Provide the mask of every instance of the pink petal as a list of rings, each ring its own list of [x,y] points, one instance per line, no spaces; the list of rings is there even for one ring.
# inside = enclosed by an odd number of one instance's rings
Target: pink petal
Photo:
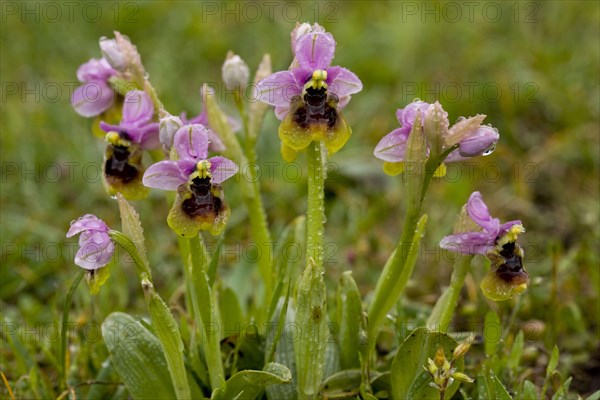
[[[383,137],[377,145],[374,151],[374,155],[381,160],[391,162],[400,162],[405,161],[405,156],[408,137],[410,133],[410,127],[404,127],[396,129]]]
[[[217,157],[213,157],[209,160],[211,164],[210,171],[211,169],[211,182],[216,184],[220,184],[229,178],[237,173],[238,169],[237,165],[232,161],[224,157],[218,156]]]
[[[294,75],[289,71],[281,71],[271,75],[257,83],[255,88],[254,95],[255,99],[274,106],[288,106],[292,97],[301,93],[302,89],[296,82]]]
[[[300,66],[304,68],[309,68],[313,70],[325,69],[330,65],[334,55],[336,43],[331,34],[326,32],[316,32],[304,35],[296,41],[295,50],[295,56]]]
[[[133,141],[140,144],[140,147],[144,150],[154,149],[160,147],[159,127],[159,123],[153,122],[135,130],[133,136],[130,132],[130,136]]]
[[[142,182],[144,186],[165,190],[175,190],[182,184],[187,182],[187,176],[183,175],[178,165],[178,161],[161,161],[154,164],[149,167],[144,174]]]
[[[98,240],[89,240],[81,244],[79,249],[75,257],[75,264],[87,270],[94,270],[105,266],[109,262],[113,255],[114,251],[114,245],[107,234],[106,236],[108,239],[98,243]]]
[[[196,124],[192,125],[185,125],[176,132],[174,139],[174,145],[178,155],[181,159],[186,158],[191,158],[197,160],[201,160],[206,159],[208,155],[209,137],[208,129],[202,125]]]
[[[471,133],[459,143],[459,152],[461,156],[468,157],[479,156],[491,148],[493,148],[499,139],[499,135],[498,131],[490,126],[484,125]]]
[[[332,80],[329,84],[328,90],[336,94],[339,98],[343,98],[352,94],[360,92],[363,88],[362,82],[360,80],[356,75],[347,69],[338,67],[332,67],[328,71],[336,68],[340,68],[339,69]]]
[[[83,64],[78,68],[77,72],[77,76],[78,80],[82,82],[99,81],[105,81],[109,78],[118,72],[112,68],[104,58],[98,59],[91,58],[88,62]]]
[[[149,95],[143,91],[137,90],[133,90],[126,93],[123,108],[123,115],[122,122],[126,125],[140,125],[151,121],[154,111],[154,107],[151,99]]]
[[[71,103],[76,112],[83,117],[92,117],[98,115],[112,107],[115,95],[114,91],[103,81],[92,81],[94,82],[89,82],[77,88],[73,93],[71,99]]]
[[[485,255],[494,245],[495,237],[490,236],[490,234],[486,232],[466,232],[468,233],[463,233],[446,236],[439,243],[440,247],[448,250],[465,254],[481,254]]]
[[[487,207],[482,198],[480,192],[476,191],[471,194],[467,204],[467,211],[471,219],[476,223],[483,228],[490,234],[495,237],[498,233],[500,225],[499,219],[495,218],[492,218]]]
[[[87,214],[72,222],[69,230],[66,235],[67,239],[79,233],[89,230],[108,232],[108,226],[101,220],[92,214]]]

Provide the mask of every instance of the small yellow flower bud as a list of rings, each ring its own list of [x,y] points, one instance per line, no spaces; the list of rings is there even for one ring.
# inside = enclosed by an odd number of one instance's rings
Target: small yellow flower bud
[[[472,343],[471,339],[466,341],[461,343],[455,348],[455,349],[453,353],[453,358],[456,359],[463,357],[469,350]]]
[[[455,372],[452,376],[455,380],[466,383],[473,383],[474,381],[474,380],[465,374],[460,372]]]

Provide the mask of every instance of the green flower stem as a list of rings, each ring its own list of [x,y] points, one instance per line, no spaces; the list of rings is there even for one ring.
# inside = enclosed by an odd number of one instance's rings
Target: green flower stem
[[[271,245],[272,245],[271,235],[268,229],[266,215],[262,201],[257,171],[254,167],[256,166],[256,157],[254,147],[254,139],[246,140],[245,153],[238,139],[232,131],[226,116],[219,107],[214,96],[208,93],[206,99],[206,104],[209,122],[214,130],[219,133],[226,147],[225,155],[238,163],[244,172],[248,171],[248,176],[240,176],[238,181],[245,205],[248,211],[253,238],[260,252],[260,256],[258,260],[258,268],[265,286],[263,309],[267,310],[271,299],[273,287],[273,275],[274,271]],[[244,119],[244,130],[249,133],[248,126],[241,101],[238,106]]]
[[[155,112],[158,113],[158,110],[163,109],[164,107],[157,94],[154,88],[150,82],[149,80],[145,79],[144,82],[144,89],[149,95],[153,103]]]
[[[129,237],[118,231],[110,230],[109,234],[112,240],[119,246],[128,253],[134,263],[143,289],[148,311],[152,320],[155,333],[161,344],[177,399],[191,399],[190,389],[188,383],[183,354],[184,348],[178,326],[168,307],[156,291],[151,280],[151,275],[150,268],[146,261],[141,257],[136,246]]]
[[[325,175],[324,156],[322,152],[320,142],[314,141],[307,147],[308,185],[307,212],[306,244],[307,266],[309,266],[312,259],[318,271],[323,270],[323,249],[324,227],[325,218],[324,211],[324,187]]]
[[[210,382],[212,390],[223,389],[225,380],[220,344],[220,335],[218,315],[216,312],[218,306],[214,300],[211,287],[208,282],[207,269],[208,271],[208,256],[200,235],[197,237],[189,239],[189,246],[191,258],[191,262],[189,265],[189,275],[193,283],[193,298],[197,300],[193,307],[196,314],[197,323],[201,324],[203,335],[202,341],[205,346],[205,353]]]
[[[79,272],[68,290],[63,308],[62,322],[61,327],[61,338],[60,357],[60,361],[62,376],[62,386],[66,388],[68,373],[66,363],[68,332],[68,327],[69,313],[74,293],[86,272],[82,268]]]
[[[371,355],[375,347],[377,335],[387,313],[400,298],[414,270],[414,263],[405,268],[409,256],[415,251],[413,248],[416,229],[421,215],[424,198],[435,171],[447,155],[445,152],[441,157],[436,159],[430,158],[424,163],[422,180],[416,184],[412,184],[409,180],[409,192],[417,191],[413,193],[407,193],[407,211],[401,236],[395,250],[386,263],[377,283],[373,298],[368,311],[368,354]],[[410,180],[415,177],[406,177]],[[420,193],[417,198],[416,194]]]
[[[324,184],[325,176],[323,152],[320,142],[312,142],[307,149],[308,184],[306,246],[306,260],[307,266],[298,282],[296,300],[297,310],[295,323],[303,328],[303,333],[299,339],[294,345],[297,373],[298,399],[313,399],[317,396],[320,385],[323,379],[328,328],[327,329],[326,289],[324,280],[323,255],[324,217]]]
[[[245,177],[242,177],[243,185],[248,186],[247,190],[243,187],[244,200],[249,213],[250,223],[253,236],[260,250],[259,268],[265,287],[265,304],[269,304],[271,299],[273,287],[273,281],[275,277],[271,276],[274,272],[271,246],[272,242],[270,232],[267,226],[267,222],[266,215],[260,192],[260,185],[256,168],[252,168],[257,164],[256,145],[256,138],[249,135],[249,122],[242,98],[238,95],[236,98],[236,104],[239,112],[242,118],[244,134],[244,153],[240,155],[240,164],[251,166],[248,170],[249,178],[247,183]]]
[[[473,256],[461,256],[454,264],[454,269],[451,278],[450,286],[444,292],[435,305],[430,316],[426,322],[427,328],[431,330],[446,331],[450,323],[458,302],[458,298],[464,284]]]

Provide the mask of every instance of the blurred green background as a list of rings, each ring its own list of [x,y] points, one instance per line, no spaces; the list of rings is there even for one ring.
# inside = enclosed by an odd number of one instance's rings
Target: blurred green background
[[[481,191],[493,214],[502,220],[521,219],[528,231],[521,239],[531,283],[529,290],[517,300],[499,304],[488,303],[476,289],[485,267],[475,271],[459,309],[459,321],[480,321],[487,310],[494,309],[507,321],[514,309],[517,324],[533,324],[542,330],[527,343],[538,351],[529,366],[533,372],[541,370],[554,343],[561,349],[561,370],[574,376],[573,389],[589,394],[600,364],[599,333],[599,123],[600,13],[598,3],[585,1],[479,2],[229,2],[156,1],[144,2],[5,2],[1,3],[1,120],[2,188],[0,300],[3,321],[1,369],[15,386],[26,385],[27,364],[7,344],[8,331],[14,331],[23,343],[23,350],[40,366],[48,382],[55,382],[54,338],[42,329],[58,321],[65,293],[78,269],[73,263],[74,241],[64,239],[70,221],[91,211],[114,227],[120,226],[116,203],[106,195],[99,176],[104,144],[90,133],[91,121],[78,116],[68,104],[79,64],[99,55],[98,39],[118,29],[136,44],[160,98],[171,113],[197,114],[200,108],[199,88],[203,82],[220,82],[220,68],[228,49],[240,54],[254,70],[264,53],[271,53],[274,71],[286,69],[291,60],[289,34],[296,21],[319,21],[338,41],[334,64],[350,68],[364,83],[364,91],[354,96],[344,113],[354,132],[347,146],[332,158],[327,190],[328,277],[332,291],[341,272],[351,268],[363,294],[368,295],[399,235],[404,213],[402,179],[386,176],[371,151],[382,136],[397,127],[394,111],[417,97],[427,101],[440,100],[451,119],[483,113],[502,135],[495,153],[449,168],[449,175],[434,184],[425,204],[431,221],[415,275],[409,286],[407,304],[415,304],[412,319],[418,321],[449,281],[452,261],[437,250],[436,243],[450,231],[458,211],[473,190]],[[291,171],[280,158],[276,117],[269,111],[259,143],[259,164],[266,166],[262,178],[263,197],[274,237],[296,216],[304,212],[306,180],[302,157]],[[148,200],[135,202],[144,224],[157,286],[166,300],[181,284],[176,239],[165,222],[168,210],[163,194],[154,191]],[[146,312],[132,268],[116,269],[99,295],[92,297],[81,287],[76,294],[72,318],[79,322],[100,324],[109,312],[119,310],[142,316]],[[250,240],[246,212],[234,181],[225,184],[226,196],[233,211],[224,245],[229,251],[220,270],[233,286],[250,294],[253,285],[241,285],[253,270],[243,250]],[[73,349],[82,381],[91,377],[107,353],[99,339],[89,338]],[[234,114],[231,100],[223,106]]]

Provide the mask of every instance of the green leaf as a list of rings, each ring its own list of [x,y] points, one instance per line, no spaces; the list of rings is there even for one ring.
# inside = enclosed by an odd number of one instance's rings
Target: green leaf
[[[552,354],[547,367],[546,372],[546,379],[549,379],[556,369],[559,359],[559,350],[557,346],[555,345],[553,349]]]
[[[515,338],[507,363],[507,367],[511,369],[516,376],[517,371],[520,362],[524,347],[524,333],[521,329]]]
[[[294,349],[294,344],[298,336],[298,328],[295,322],[295,309],[291,304],[286,308],[287,299],[281,298],[278,306],[269,325],[271,329],[266,339],[266,349],[271,346],[271,340],[277,340],[277,345],[274,356],[274,361],[285,366],[290,370],[292,378],[291,384],[277,384],[267,387],[267,398],[271,400],[294,400],[297,398],[296,381],[296,369]],[[277,336],[272,330],[275,325],[277,330],[282,329],[283,335]],[[283,319],[280,315],[284,313]],[[288,298],[290,291],[288,289]],[[281,323],[285,319],[285,323]]]
[[[552,397],[552,400],[566,400],[569,390],[569,388],[573,378],[569,377],[560,387]]]
[[[600,390],[595,392],[586,398],[585,400],[600,400]]]
[[[501,400],[512,400],[512,398],[504,386],[495,375],[492,370],[489,370],[487,374],[483,373],[483,372],[479,374],[477,379],[478,395],[480,400],[486,400],[490,399]]]
[[[485,354],[489,357],[495,355],[497,350],[497,346],[501,338],[502,334],[502,327],[499,316],[493,311],[489,311],[485,316],[484,327],[484,344]]]
[[[519,398],[521,400],[526,400],[537,399],[538,397],[535,386],[531,381],[527,380],[526,379],[523,383],[521,392]]]
[[[175,393],[169,375],[167,364],[159,340],[142,325],[132,317],[124,313],[116,312],[109,315],[102,324],[102,334],[115,368],[133,398],[140,399],[175,398]]]
[[[240,327],[244,322],[243,313],[236,293],[230,288],[228,287],[220,291],[219,301],[220,311],[223,326],[227,328],[239,331]]]
[[[188,383],[183,356],[184,347],[181,338],[178,326],[167,306],[155,290],[151,282],[145,279],[142,283],[149,313],[152,320],[152,324],[154,331],[159,339],[161,345],[167,362],[168,368],[176,394],[177,399],[190,399],[190,389]]]
[[[327,399],[336,399],[345,398],[359,394],[360,390],[362,373],[360,369],[351,369],[338,372],[325,379],[320,388],[319,393],[320,396]]]
[[[298,216],[291,223],[287,225],[281,234],[278,241],[280,244],[276,255],[273,274],[273,278],[277,283],[271,299],[268,314],[268,319],[272,320],[276,308],[279,303],[279,299],[287,288],[291,279],[291,275],[292,271],[296,270],[295,266],[299,264],[302,258],[301,256],[304,246],[303,239],[305,235],[304,229],[305,225],[305,216]]]
[[[399,348],[393,360],[391,368],[392,398],[397,399],[428,399],[437,400],[440,396],[439,391],[428,385],[433,380],[424,369],[429,358],[433,359],[437,350],[440,346],[444,349],[446,355],[450,358],[458,343],[445,333],[429,331],[425,328],[418,328],[409,335]],[[458,389],[460,382],[455,382],[446,390],[446,398],[450,399]],[[457,371],[462,372],[464,362],[462,358],[456,361]]]
[[[276,327],[273,337],[273,332],[270,333],[267,339],[268,346],[267,348],[268,350],[265,354],[265,362],[270,362],[274,360],[275,354],[278,347],[279,341],[283,332],[285,324],[291,291],[291,285],[288,283],[287,293],[285,298],[281,299],[283,304],[279,304],[279,308],[276,308],[276,311],[279,311],[279,315],[273,315],[273,320],[276,316]],[[273,339],[269,344],[269,339]]]
[[[103,384],[103,382],[110,382],[114,371],[113,365],[109,357],[107,360],[103,362],[100,370],[95,377],[94,381],[100,383],[95,383],[91,385],[87,395],[86,399],[90,400],[103,399],[108,397],[109,392],[115,389],[109,385]]]
[[[360,368],[360,359],[359,355],[363,347],[367,343],[361,343],[360,337],[361,333],[363,318],[361,298],[357,287],[352,277],[351,271],[346,271],[341,276],[337,292],[337,322],[339,327],[338,344],[339,342],[341,368],[345,370],[355,368]]]
[[[291,374],[288,368],[278,363],[270,363],[265,366],[264,371],[248,370],[242,371],[237,373],[227,380],[224,389],[218,389],[214,391],[211,399],[216,400],[226,400],[235,399],[252,400],[262,393],[267,386],[275,384],[286,384],[291,382]]]
[[[141,260],[147,265],[149,264],[146,255],[146,250],[144,240],[143,229],[140,220],[139,215],[132,205],[118,192],[116,196],[118,204],[121,218],[122,228],[122,232],[129,237],[136,247]]]
[[[218,240],[215,251],[210,258],[208,265],[207,271],[207,275],[210,287],[212,287],[214,283],[216,275],[216,272],[218,268],[221,255],[222,248],[224,236],[220,236]]]

